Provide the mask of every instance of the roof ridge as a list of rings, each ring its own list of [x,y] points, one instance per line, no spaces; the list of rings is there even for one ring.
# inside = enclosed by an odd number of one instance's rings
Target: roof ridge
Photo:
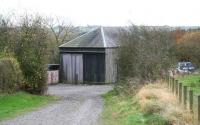
[[[101,34],[103,41],[104,47],[108,47],[107,46],[105,39],[105,36],[104,31],[102,26],[101,28]]]

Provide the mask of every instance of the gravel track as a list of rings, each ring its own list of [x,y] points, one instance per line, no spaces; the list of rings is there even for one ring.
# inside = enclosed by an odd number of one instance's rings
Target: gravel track
[[[48,94],[59,96],[61,97],[61,100],[55,103],[49,105],[36,111],[28,113],[24,115],[17,117],[13,119],[1,122],[0,124],[5,125],[95,125],[98,119],[103,107],[103,101],[101,97],[101,94],[103,94],[107,92],[112,89],[112,86],[106,85],[90,85],[92,86],[84,85],[67,85],[59,84],[61,85],[57,85],[49,86]]]

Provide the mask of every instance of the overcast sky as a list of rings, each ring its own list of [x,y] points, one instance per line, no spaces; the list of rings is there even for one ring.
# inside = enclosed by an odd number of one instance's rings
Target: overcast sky
[[[74,25],[95,25],[112,26],[116,26],[129,25],[131,22],[137,25],[158,25],[181,26],[200,26],[200,0],[0,0],[0,14],[16,13],[14,14],[19,15],[26,13],[32,14],[33,13],[38,13],[44,16],[55,16],[62,17],[70,21]]]

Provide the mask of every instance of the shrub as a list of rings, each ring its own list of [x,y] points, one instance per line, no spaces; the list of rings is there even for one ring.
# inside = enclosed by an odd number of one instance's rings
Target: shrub
[[[119,55],[118,62],[119,74],[121,79],[133,77],[136,77],[143,80],[148,81],[156,80],[156,79],[160,78],[161,74],[161,70],[165,70],[166,71],[173,63],[175,59],[175,51],[173,48],[175,47],[170,30],[158,28],[144,27],[133,26],[123,32],[122,33],[119,38],[119,41],[121,41],[121,46],[118,50]]]
[[[118,94],[125,95],[133,95],[137,94],[137,93],[140,89],[142,86],[140,83],[139,85],[140,81],[138,78],[131,78],[127,79],[118,81],[116,85],[115,84],[114,89]]]
[[[4,17],[0,16],[0,52],[3,52],[5,48],[14,53],[14,57],[15,56],[19,63],[24,76],[27,82],[23,88],[28,91],[31,92],[35,93],[39,93],[41,94],[45,92],[47,88],[46,85],[46,67],[48,55],[47,49],[48,47],[48,32],[49,32],[47,28],[44,24],[44,20],[39,16],[24,16],[19,22],[20,25],[16,27],[12,25],[12,21]]]
[[[0,56],[0,71],[1,69],[0,74],[0,92],[6,92],[11,93],[15,91],[20,88],[23,82],[23,75],[18,62],[14,57],[4,57]]]
[[[19,62],[27,82],[26,87],[25,85],[25,90],[32,93],[42,94],[46,92],[47,88],[46,77],[46,67],[48,55],[47,53],[48,43],[48,39],[47,41],[48,34],[43,23],[43,21],[41,17],[33,17],[29,18],[27,17],[22,20],[22,23],[20,29],[20,33],[21,37],[19,38],[18,43],[19,47],[16,48],[16,56]]]

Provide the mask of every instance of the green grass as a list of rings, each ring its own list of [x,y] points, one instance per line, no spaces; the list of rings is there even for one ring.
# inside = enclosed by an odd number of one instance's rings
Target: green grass
[[[153,114],[145,115],[140,109],[139,103],[137,98],[128,96],[124,97],[117,95],[116,95],[115,91],[111,91],[104,95],[103,96],[105,102],[104,106],[104,110],[102,114],[102,119],[100,120],[100,124],[105,125],[163,125],[167,124],[167,120],[161,116],[157,114]]]
[[[8,118],[11,118],[29,111],[35,110],[36,109],[57,99],[56,97],[50,96],[44,96],[34,95],[23,92],[17,92],[19,93],[11,94],[1,94],[0,97],[0,120]]]
[[[200,75],[186,75],[188,76],[178,77],[179,82],[181,82],[185,85],[193,87],[200,87]]]
[[[186,76],[176,78],[180,81],[178,82],[180,82],[184,85],[191,87],[194,91],[196,93],[200,93],[200,75],[188,75]]]

